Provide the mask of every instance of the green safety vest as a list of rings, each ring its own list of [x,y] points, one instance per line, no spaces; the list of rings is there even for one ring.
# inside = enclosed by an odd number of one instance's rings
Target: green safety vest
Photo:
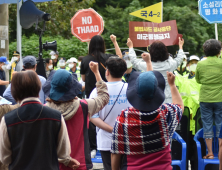
[[[81,79],[80,70],[76,70],[76,72],[75,72],[77,75],[78,81],[82,80]]]
[[[69,71],[71,69],[69,67],[65,67],[65,70]],[[60,69],[60,67],[55,67],[54,70],[56,70]]]
[[[200,84],[197,83],[195,79],[196,78],[190,79],[188,79],[188,74],[184,76],[177,74],[175,79],[175,83],[178,88],[178,90],[181,95],[184,105],[185,106],[189,107],[190,111],[190,131],[192,131],[192,134],[195,134],[195,123],[194,116],[195,116],[197,111],[199,107],[199,100]]]
[[[82,80],[81,79],[80,69],[79,71],[76,67],[76,72],[75,72],[77,75],[78,81]],[[70,68],[69,71],[72,75],[73,72],[70,71]]]

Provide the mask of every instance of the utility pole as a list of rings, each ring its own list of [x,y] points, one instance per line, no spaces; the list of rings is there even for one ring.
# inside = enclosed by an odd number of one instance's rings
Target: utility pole
[[[0,56],[6,56],[8,59],[9,55],[9,45],[8,28],[8,21],[9,17],[8,8],[8,4],[1,4],[0,7]]]
[[[9,23],[8,25],[9,15],[8,8],[8,4],[1,4],[0,7],[0,56],[4,56],[8,58],[6,59],[9,59],[9,35],[8,33],[9,31],[8,27]],[[9,71],[7,70],[5,70],[6,80],[9,80]]]

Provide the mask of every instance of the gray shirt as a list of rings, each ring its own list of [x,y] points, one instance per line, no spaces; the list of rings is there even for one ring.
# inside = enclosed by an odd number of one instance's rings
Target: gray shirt
[[[14,71],[21,71],[23,67],[23,62],[20,60],[19,60],[15,67]],[[21,68],[20,65],[21,61],[22,63]]]

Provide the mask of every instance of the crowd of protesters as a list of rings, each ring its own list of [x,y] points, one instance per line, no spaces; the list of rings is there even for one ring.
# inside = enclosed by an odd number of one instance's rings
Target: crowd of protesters
[[[0,169],[21,170],[67,170],[71,169],[88,170],[93,169],[92,159],[98,150],[101,154],[104,170],[149,169],[158,169],[171,170],[171,139],[182,117],[184,106],[189,107],[192,113],[190,131],[192,131],[195,113],[194,104],[200,105],[204,136],[207,145],[208,153],[203,159],[215,159],[212,150],[213,122],[216,126],[216,135],[219,139],[220,150],[219,157],[222,161],[222,132],[221,128],[222,118],[222,77],[221,43],[213,39],[207,40],[203,46],[205,57],[201,60],[197,55],[191,55],[188,59],[183,50],[184,40],[179,38],[179,50],[175,59],[170,56],[165,45],[160,41],[153,42],[149,48],[149,53],[141,54],[142,59],[138,59],[133,47],[133,42],[128,38],[127,43],[129,50],[121,52],[115,36],[111,34],[110,38],[114,45],[116,54],[106,54],[104,38],[96,34],[89,43],[89,51],[87,56],[72,57],[67,60],[59,57],[59,51],[50,52],[51,57],[45,60],[46,78],[36,74],[37,63],[35,56],[26,56],[20,61],[19,52],[15,51],[10,63],[5,56],[0,57],[0,95],[12,103],[0,105]],[[197,102],[186,102],[191,95],[182,95],[184,89],[190,93],[196,90]],[[11,70],[11,80],[7,82],[4,70]],[[22,70],[19,70],[19,65],[23,66]]]

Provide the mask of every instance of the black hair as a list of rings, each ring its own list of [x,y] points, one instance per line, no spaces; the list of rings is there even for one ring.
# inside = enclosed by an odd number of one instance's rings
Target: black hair
[[[25,69],[32,69],[36,66],[34,65],[29,64],[31,63],[26,63],[24,66]]]
[[[85,57],[83,56],[79,56],[78,59],[79,61],[83,61],[81,60]]]
[[[151,57],[151,61],[155,62],[160,61],[164,61],[168,59],[169,58],[169,54],[167,49],[165,45],[160,41],[156,41],[151,44],[149,52],[150,52]]]
[[[50,58],[46,58],[45,61],[45,63],[49,64],[49,62],[51,59]]]
[[[127,69],[127,66],[125,60],[122,59],[116,56],[113,56],[109,58],[106,62],[106,66],[110,73],[113,78],[121,78]]]
[[[204,52],[207,57],[210,56],[215,56],[219,54],[220,54],[221,48],[221,42],[215,39],[210,39],[208,40],[203,44],[203,48]]]
[[[89,54],[94,56],[98,62],[100,62],[100,58],[101,54],[99,53],[105,53],[105,42],[103,38],[99,35],[94,35],[96,36],[93,36],[90,42],[89,47]]]

